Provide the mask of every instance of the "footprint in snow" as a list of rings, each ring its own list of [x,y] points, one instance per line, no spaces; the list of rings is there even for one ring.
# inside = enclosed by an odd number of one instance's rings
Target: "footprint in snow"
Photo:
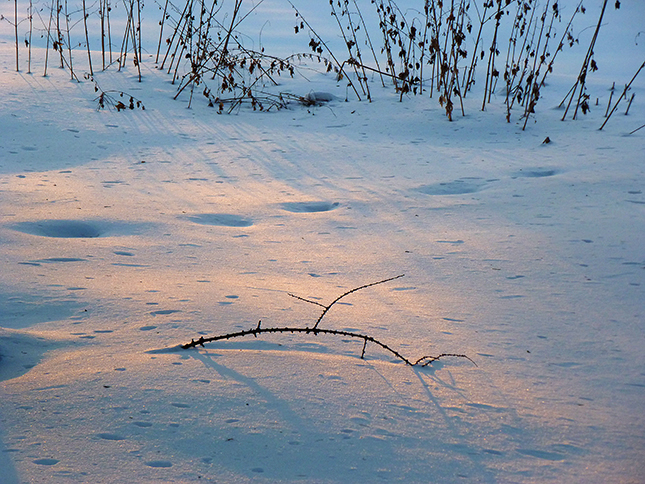
[[[153,423],[144,421],[134,421],[133,424],[134,425],[141,428],[145,428],[152,427],[153,425]]]
[[[449,182],[443,182],[432,184],[419,186],[414,190],[427,195],[457,195],[475,193],[480,191],[485,188],[486,182],[476,179],[468,178],[470,179],[460,179]]]
[[[176,403],[174,402],[169,404],[177,408],[190,408],[190,405],[182,403]]]
[[[167,468],[172,467],[173,464],[169,461],[161,460],[156,460],[154,461],[149,461],[145,462],[146,465],[150,467],[163,468]]]
[[[78,258],[55,257],[54,258],[40,259],[41,260],[30,261],[31,264],[52,263],[57,263],[80,262],[84,262],[88,259]]]
[[[109,433],[100,433],[96,435],[101,438],[101,439],[115,441],[125,440],[125,437],[122,436],[117,434]]]
[[[26,233],[48,237],[61,238],[92,238],[99,237],[102,233],[101,228],[96,223],[71,220],[44,220],[37,222],[25,222],[14,225],[14,229]]]
[[[294,213],[309,213],[324,212],[331,211],[339,207],[339,202],[313,201],[306,202],[289,202],[281,204],[281,207],[285,210]]]
[[[119,222],[71,220],[42,220],[30,222],[21,222],[10,225],[10,228],[19,232],[37,236],[57,238],[95,238],[103,236],[116,235],[128,235],[139,232],[137,231],[147,224],[135,224],[127,222]]]
[[[179,312],[181,312],[181,310],[156,310],[158,311],[153,311],[149,313],[154,316],[161,315],[167,315]]]
[[[40,459],[37,459],[32,462],[39,465],[44,465],[48,466],[55,465],[60,462],[59,460],[50,458],[44,458]]]
[[[553,168],[525,168],[519,170],[512,174],[512,178],[541,178],[554,176],[560,173],[561,171],[557,169]]]
[[[234,214],[212,213],[205,213],[189,216],[186,218],[189,220],[197,224],[204,225],[223,226],[230,227],[249,227],[253,225],[253,221]]]

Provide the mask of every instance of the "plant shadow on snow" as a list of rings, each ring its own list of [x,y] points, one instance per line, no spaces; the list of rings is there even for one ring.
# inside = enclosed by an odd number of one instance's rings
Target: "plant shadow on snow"
[[[85,314],[82,309],[86,306],[82,302],[71,299],[57,299],[34,295],[0,292],[0,306],[2,313],[0,320],[0,381],[16,378],[26,373],[40,362],[42,355],[46,352],[63,344],[42,337],[29,335],[23,329],[43,323],[67,319],[74,316],[78,320],[83,319]]]
[[[0,306],[3,312],[0,322],[0,327],[15,329],[21,329],[42,323],[54,321],[63,320],[75,315],[85,306],[82,302],[72,299],[58,299],[48,298],[41,296],[32,296],[24,294],[16,294],[0,292]]]
[[[216,451],[219,464],[242,474],[270,479],[309,478],[318,481],[346,482],[348,471],[359,482],[367,482],[376,476],[385,481],[394,481],[406,478],[418,483],[427,475],[453,476],[457,468],[466,475],[487,476],[486,482],[494,482],[493,472],[487,468],[486,460],[496,457],[482,448],[476,448],[467,443],[454,444],[456,426],[431,389],[438,386],[460,392],[454,381],[438,378],[435,373],[444,367],[443,363],[421,369],[409,369],[423,387],[424,403],[414,398],[402,406],[399,398],[385,405],[392,408],[377,416],[371,404],[349,394],[331,416],[321,417],[319,412],[326,416],[325,400],[335,401],[337,394],[353,379],[345,375],[325,375],[325,362],[292,375],[293,385],[287,386],[288,394],[284,394],[281,384],[275,389],[271,382],[276,378],[266,379],[249,374],[251,370],[237,370],[222,362],[223,351],[203,350],[188,352],[191,358],[201,363],[215,378],[234,382],[249,391],[241,391],[239,402],[226,402],[227,408],[242,408],[238,413],[251,412],[250,421],[266,413],[275,424],[275,428],[256,428],[240,416],[234,420],[234,430],[228,430],[232,434]],[[204,435],[192,433],[190,442],[175,442],[174,450],[190,452],[191,446],[208,450],[212,432],[227,432],[226,429],[212,429],[205,423],[200,430]],[[358,360],[360,371],[374,373],[377,387],[395,389],[391,377],[381,369],[380,364],[374,365],[368,360]],[[238,351],[247,349],[286,349],[280,345],[270,343],[259,347],[251,344],[233,347]],[[428,431],[418,438],[409,436],[407,426],[426,426]],[[419,452],[443,454],[442,460],[418,460]],[[218,399],[213,399],[212,408],[200,408],[201,411],[218,413]],[[445,459],[445,446],[454,447],[454,456]],[[308,370],[313,370],[314,381],[307,381]],[[297,391],[302,384],[313,391]],[[323,398],[316,396],[319,390],[323,392]],[[315,363],[307,360],[304,365]]]
[[[4,445],[3,440],[3,436],[0,431],[0,469],[2,469],[3,479],[3,483],[5,482],[9,484],[12,483],[17,483],[19,482],[15,467],[11,458],[11,453],[15,452],[17,449],[8,448]]]
[[[551,177],[562,173],[562,170],[555,168],[548,168],[536,167],[534,168],[528,167],[520,169],[512,174],[512,178],[540,178]]]
[[[0,381],[5,381],[20,377],[26,373],[40,362],[44,353],[61,345],[61,343],[55,342],[42,337],[34,336],[17,331],[13,331],[0,327]]]
[[[23,376],[40,363],[45,353],[66,343],[49,340],[43,337],[32,335],[0,326],[0,382],[11,380]],[[15,448],[6,448],[0,431],[0,482],[9,484],[19,482],[13,459],[10,456],[15,452],[20,452]],[[0,322],[6,326],[7,321],[3,318]],[[7,307],[0,299],[0,307]]]

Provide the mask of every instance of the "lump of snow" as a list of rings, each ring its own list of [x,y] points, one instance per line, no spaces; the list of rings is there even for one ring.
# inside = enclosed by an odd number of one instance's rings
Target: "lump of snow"
[[[333,94],[325,92],[313,91],[308,93],[302,98],[305,104],[310,105],[320,105],[332,101],[336,98]]]

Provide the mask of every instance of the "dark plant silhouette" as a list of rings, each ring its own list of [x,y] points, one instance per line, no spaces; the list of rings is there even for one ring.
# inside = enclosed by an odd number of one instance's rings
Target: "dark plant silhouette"
[[[202,346],[206,343],[231,339],[241,337],[252,336],[257,337],[262,334],[283,333],[297,333],[316,336],[320,334],[350,337],[364,340],[360,358],[364,359],[367,343],[373,343],[390,353],[410,366],[419,366],[424,367],[444,357],[455,357],[464,358],[476,365],[472,359],[465,355],[459,354],[444,353],[436,356],[424,356],[416,360],[412,360],[403,356],[399,352],[375,338],[365,334],[341,330],[321,329],[319,325],[326,314],[338,301],[351,294],[360,290],[400,278],[405,275],[399,275],[387,279],[357,287],[342,294],[327,305],[291,294],[290,296],[302,301],[322,307],[322,312],[312,327],[275,327],[263,328],[260,320],[256,327],[246,330],[209,337],[200,336],[197,340],[193,339],[188,343],[180,346],[184,349],[188,349]]]

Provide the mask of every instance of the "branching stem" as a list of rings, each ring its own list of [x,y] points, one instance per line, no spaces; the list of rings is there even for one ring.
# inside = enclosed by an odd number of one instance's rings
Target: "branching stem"
[[[466,355],[445,353],[437,356],[424,356],[415,361],[408,359],[392,348],[376,339],[368,335],[340,330],[320,329],[305,327],[285,327],[261,328],[261,320],[256,327],[252,329],[205,338],[201,336],[197,340],[193,339],[188,343],[180,346],[184,349],[189,349],[199,346],[203,347],[205,343],[225,340],[252,335],[256,337],[261,334],[282,333],[301,333],[317,335],[320,334],[325,334],[349,337],[361,339],[364,341],[361,359],[364,359],[365,349],[368,342],[374,343],[403,361],[410,366],[419,366],[424,367],[437,360],[444,357],[456,357],[465,358],[477,366],[475,362]]]
[[[363,289],[380,284],[404,277],[404,274],[403,274],[376,282],[364,285],[353,289],[343,294],[338,297],[328,305],[326,306],[320,303],[302,298],[289,293],[290,296],[303,301],[323,307],[324,309],[319,317],[313,327],[314,331],[316,329],[323,318],[332,306],[336,303],[341,299],[348,295]]]
[[[363,345],[360,358],[364,359],[366,348],[368,342],[375,344],[390,353],[410,366],[424,367],[444,357],[454,357],[465,358],[477,366],[471,358],[463,354],[443,353],[437,356],[424,356],[414,361],[407,358],[394,349],[371,336],[364,334],[341,330],[325,329],[317,328],[320,322],[332,306],[346,296],[362,289],[398,279],[405,275],[400,275],[357,287],[344,293],[327,305],[291,294],[288,295],[299,300],[320,306],[324,310],[312,327],[281,327],[263,328],[260,320],[255,328],[211,337],[200,336],[197,340],[191,339],[190,343],[180,345],[184,350],[200,346],[204,347],[205,343],[225,340],[252,335],[257,338],[260,334],[287,333],[300,333],[317,335],[324,334],[362,339]]]

